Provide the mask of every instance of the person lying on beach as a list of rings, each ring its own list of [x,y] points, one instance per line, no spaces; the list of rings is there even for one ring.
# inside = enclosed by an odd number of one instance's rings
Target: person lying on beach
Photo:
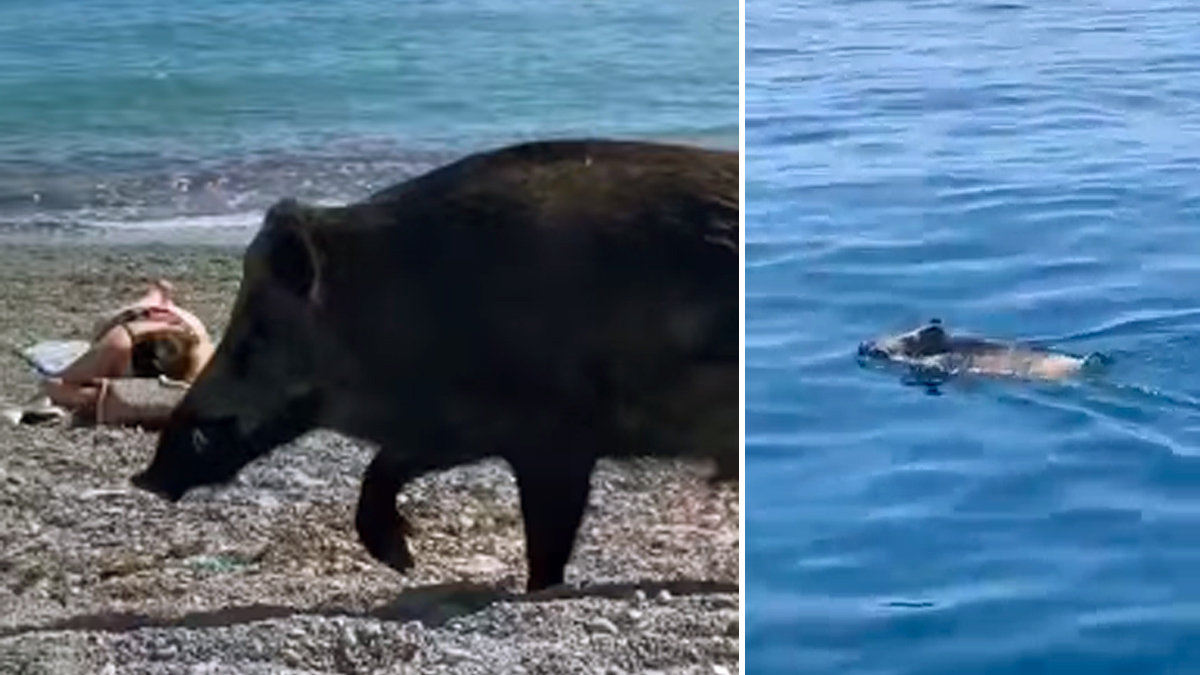
[[[97,424],[109,423],[115,417],[137,422],[136,411],[106,410],[110,380],[128,378],[153,378],[170,380],[184,386],[191,383],[203,368],[215,350],[211,337],[202,323],[195,315],[176,304],[172,297],[173,288],[169,282],[159,279],[137,300],[107,314],[94,325],[91,348],[63,369],[43,378],[40,389],[52,404],[94,418]]]

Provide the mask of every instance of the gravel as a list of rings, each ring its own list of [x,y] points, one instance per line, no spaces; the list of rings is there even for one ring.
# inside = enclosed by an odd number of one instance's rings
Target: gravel
[[[492,460],[421,478],[402,493],[400,503],[418,531],[411,540],[417,567],[403,576],[372,561],[355,539],[351,515],[370,447],[333,433],[315,432],[247,468],[232,486],[196,491],[174,506],[130,487],[127,479],[148,461],[155,437],[136,429],[73,428],[50,426],[0,427],[0,602],[0,673],[172,674],[237,673],[737,673],[739,660],[738,499],[736,487],[714,488],[705,483],[706,467],[662,461],[602,462],[595,475],[590,506],[568,572],[569,588],[529,595],[521,593],[524,577],[523,542],[515,486],[506,465]],[[96,313],[138,294],[147,280],[161,275],[175,282],[184,303],[219,332],[241,272],[236,251],[219,247],[5,246],[0,249],[0,343],[15,345],[42,338],[83,336]],[[33,393],[35,381],[23,362],[5,353],[0,356],[0,402],[17,402]]]

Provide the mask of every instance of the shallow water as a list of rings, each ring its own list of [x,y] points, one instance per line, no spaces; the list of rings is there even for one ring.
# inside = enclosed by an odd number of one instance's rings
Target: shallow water
[[[0,238],[52,236],[63,239],[144,231],[195,239],[197,231],[217,235],[256,224],[266,206],[282,196],[336,202],[357,198],[468,151],[534,137],[597,135],[684,140],[736,148],[738,140],[738,3],[734,0],[581,3],[562,0],[519,4],[482,0],[437,4],[373,0],[272,2],[224,0],[169,5],[141,0],[103,0],[85,3],[50,0],[38,3],[0,2]]]
[[[1200,578],[1200,290],[1200,93],[1200,7],[1179,0],[1058,4],[863,1],[826,3],[749,0],[747,7],[747,219],[746,660],[749,673],[1185,673],[1200,670]],[[914,327],[936,315],[951,327],[1002,339],[1031,340],[1077,353],[1104,352],[1116,360],[1103,380],[1062,384],[959,380],[932,396],[891,374],[858,367],[853,354],[859,340]]]

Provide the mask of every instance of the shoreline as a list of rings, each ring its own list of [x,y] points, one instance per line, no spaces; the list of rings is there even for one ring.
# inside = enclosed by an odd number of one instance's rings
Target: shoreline
[[[421,478],[403,492],[400,506],[413,520],[415,569],[402,576],[377,564],[363,552],[353,531],[352,510],[370,447],[335,434],[318,431],[252,465],[229,487],[197,491],[174,506],[130,488],[128,478],[148,460],[155,437],[135,429],[43,427],[0,428],[0,585],[0,672],[143,673],[548,672],[736,672],[738,665],[738,497],[736,487],[710,488],[700,467],[669,461],[602,462],[594,475],[590,506],[568,572],[568,582],[591,584],[560,597],[527,597],[519,592],[524,575],[523,542],[514,484],[505,464],[488,461]],[[128,299],[156,276],[172,280],[180,300],[216,334],[221,333],[239,281],[241,246],[231,244],[45,242],[0,245],[0,343],[85,336],[96,313]],[[9,403],[33,393],[37,380],[17,356],[0,354],[0,398]],[[643,597],[630,584],[646,584]]]

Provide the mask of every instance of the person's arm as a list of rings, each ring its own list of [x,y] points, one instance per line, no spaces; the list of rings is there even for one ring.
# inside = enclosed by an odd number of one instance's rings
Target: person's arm
[[[150,284],[141,297],[130,303],[105,313],[97,318],[93,325],[92,335],[98,337],[118,322],[122,315],[139,308],[160,306],[169,307],[174,305],[173,300],[174,287],[170,282],[160,279]]]

